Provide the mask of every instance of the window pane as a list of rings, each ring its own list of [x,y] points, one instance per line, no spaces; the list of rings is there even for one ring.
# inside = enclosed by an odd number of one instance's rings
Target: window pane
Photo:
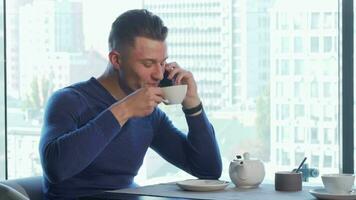
[[[311,37],[310,42],[310,50],[312,53],[316,53],[319,52],[319,37]]]
[[[303,48],[302,37],[298,36],[296,37],[294,37],[294,53],[299,53],[303,52]]]
[[[76,82],[87,80],[92,76],[97,76],[101,74],[107,63],[106,57],[107,53],[107,37],[112,21],[125,10],[140,7],[142,2],[138,1],[127,2],[121,1],[119,6],[111,6],[119,4],[116,0],[102,2],[73,0],[36,0],[32,1],[22,0],[9,0],[7,4],[7,64],[8,140],[8,174],[9,178],[23,177],[42,174],[38,151],[38,145],[43,116],[43,110],[49,96],[56,90]],[[100,14],[100,20],[98,20],[98,6],[107,12]]]
[[[327,36],[323,38],[324,40],[324,50],[325,54],[327,52],[331,52],[332,48],[332,38],[331,36]]]
[[[316,12],[311,12],[311,29],[318,29],[320,26],[320,13]]]
[[[161,17],[169,29],[167,41],[170,61],[176,61],[183,67],[192,71],[199,88],[199,93],[209,118],[215,129],[223,160],[224,170],[221,179],[229,180],[228,169],[229,163],[236,155],[249,151],[252,156],[263,160],[267,170],[266,179],[273,180],[275,171],[295,169],[304,156],[308,157],[307,163],[311,166],[318,167],[321,172],[337,172],[339,163],[338,130],[338,80],[338,0],[292,1],[283,0],[279,1],[266,0],[256,1],[208,1],[194,0],[188,1],[132,0],[129,5],[128,1],[111,0],[95,1],[67,0],[55,1],[37,0],[31,1],[15,0],[8,3],[8,43],[7,47],[8,59],[7,83],[8,93],[8,133],[9,177],[17,177],[41,174],[41,169],[38,157],[38,143],[44,108],[48,96],[58,89],[79,81],[83,81],[102,73],[107,63],[107,38],[111,23],[122,12],[131,8],[147,8]],[[136,180],[140,184],[170,181],[190,177],[149,150]],[[183,118],[180,106],[170,106],[160,105],[179,129],[187,131],[186,123]],[[97,7],[107,11],[98,18]],[[316,182],[321,179],[309,179]]]
[[[332,17],[333,13],[331,12],[324,12],[323,15],[323,25],[325,29],[333,28],[332,27],[333,19],[333,15]]]

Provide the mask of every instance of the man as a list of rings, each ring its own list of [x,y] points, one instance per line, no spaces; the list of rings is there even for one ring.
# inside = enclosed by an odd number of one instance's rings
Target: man
[[[197,86],[192,74],[182,68],[176,63],[166,63],[167,55],[167,49],[165,41],[168,31],[159,17],[146,10],[131,10],[121,15],[114,21],[109,38],[109,63],[107,69],[98,79],[92,78],[85,82],[78,83],[55,92],[48,102],[45,114],[40,145],[40,153],[44,176],[44,191],[46,199],[68,199],[97,193],[103,191],[135,186],[133,179],[137,173],[143,161],[146,152],[149,147],[153,149],[165,159],[181,169],[199,178],[208,179],[216,179],[221,176],[222,166],[219,151],[212,126],[205,115],[197,90]],[[165,71],[169,74],[168,79],[174,80],[175,84],[188,84],[187,95],[181,104],[190,130],[187,135],[175,128],[164,112],[156,106],[163,101],[162,90],[158,87]]]

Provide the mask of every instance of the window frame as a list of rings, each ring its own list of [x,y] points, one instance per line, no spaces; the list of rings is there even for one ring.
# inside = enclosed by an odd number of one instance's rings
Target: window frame
[[[4,87],[3,89],[4,93],[3,94],[4,102],[3,106],[4,114],[3,112],[4,118],[4,131],[1,135],[1,138],[3,135],[4,143],[4,149],[0,150],[1,151],[0,155],[4,155],[5,161],[4,160],[5,166],[1,166],[0,168],[2,168],[6,171],[2,172],[5,176],[4,179],[8,179],[8,163],[7,144],[7,96],[7,86],[6,65],[6,60],[7,56],[6,51],[6,0],[4,0],[0,3],[2,3],[2,7],[3,29],[3,47],[4,51],[2,64],[3,68],[3,76],[4,84],[3,82]]]
[[[341,65],[339,64],[340,69],[339,72],[339,76],[342,80],[341,85],[338,87],[341,88],[341,98],[339,95],[339,100],[341,100],[341,105],[339,117],[341,132],[341,140],[340,157],[341,171],[344,173],[354,173],[354,127],[353,129],[354,117],[353,108],[354,108],[353,75],[354,59],[353,61],[354,47],[354,40],[353,36],[354,32],[353,7],[353,0],[341,0],[341,18],[342,30],[339,26],[339,31],[341,31],[341,34],[339,34],[339,42],[340,40],[342,45],[341,52]]]

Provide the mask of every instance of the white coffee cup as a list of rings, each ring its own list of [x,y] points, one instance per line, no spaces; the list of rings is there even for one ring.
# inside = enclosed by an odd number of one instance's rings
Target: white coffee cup
[[[331,194],[349,194],[352,190],[354,183],[355,176],[352,174],[325,174],[321,176],[322,180],[323,183],[327,192]]]
[[[164,101],[163,102],[168,105],[175,104],[181,104],[184,99],[186,95],[187,89],[187,85],[175,85],[173,86],[163,87],[161,88],[163,92]]]

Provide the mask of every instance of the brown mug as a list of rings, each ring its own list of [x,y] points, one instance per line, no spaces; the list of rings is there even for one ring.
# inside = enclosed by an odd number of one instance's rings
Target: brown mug
[[[275,190],[280,191],[301,191],[302,189],[302,173],[300,172],[294,172],[283,171],[279,172],[276,172],[275,175]]]

